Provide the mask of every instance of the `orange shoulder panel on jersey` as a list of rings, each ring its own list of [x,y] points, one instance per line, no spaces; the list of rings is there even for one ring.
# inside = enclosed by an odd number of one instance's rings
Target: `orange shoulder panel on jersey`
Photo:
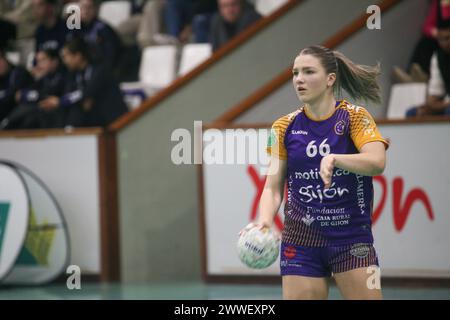
[[[349,113],[350,119],[350,134],[354,144],[359,152],[363,145],[369,142],[379,141],[384,143],[386,150],[389,146],[389,142],[385,139],[384,139],[379,131],[373,118],[368,111],[364,108],[360,106],[354,106],[347,102],[341,105],[341,107],[346,109]]]
[[[302,110],[297,110],[293,112],[280,118],[273,123],[270,134],[266,150],[268,153],[278,157],[279,159],[283,160],[287,160],[287,151],[284,144],[284,139],[286,130],[289,125]]]

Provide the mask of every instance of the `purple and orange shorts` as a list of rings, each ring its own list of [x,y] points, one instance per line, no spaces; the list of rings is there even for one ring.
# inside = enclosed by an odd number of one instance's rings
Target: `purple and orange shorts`
[[[330,277],[332,274],[344,272],[358,268],[373,266],[379,266],[376,251],[372,243],[358,243],[341,246],[313,247],[308,247],[293,245],[282,242],[280,250],[280,263],[281,275],[295,275],[311,277]]]

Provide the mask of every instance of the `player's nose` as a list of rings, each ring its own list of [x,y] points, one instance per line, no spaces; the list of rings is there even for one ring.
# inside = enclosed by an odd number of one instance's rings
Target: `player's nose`
[[[303,76],[299,73],[295,78],[295,83],[298,84],[302,84],[304,83],[304,79]]]

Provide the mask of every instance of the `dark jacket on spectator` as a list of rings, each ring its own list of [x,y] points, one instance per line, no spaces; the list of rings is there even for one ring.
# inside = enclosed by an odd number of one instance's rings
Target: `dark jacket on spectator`
[[[110,67],[115,67],[119,60],[122,50],[122,45],[119,37],[115,31],[107,24],[99,19],[96,19],[89,24],[85,24],[80,27],[82,28],[78,30],[76,29],[72,30],[71,35],[76,37],[78,36],[83,38],[88,44],[91,50],[91,58],[98,63],[106,63]]]
[[[242,15],[236,23],[232,24],[225,22],[220,15],[220,13],[216,13],[211,22],[210,39],[214,52],[215,51],[226,43],[249,26],[261,18],[261,16],[254,8],[254,7],[248,4],[243,4],[243,10]]]
[[[124,101],[118,84],[112,75],[107,65],[89,64],[85,70],[74,73],[72,73],[66,87],[65,92],[60,101],[60,107],[65,111],[65,125],[77,127],[82,126],[106,126],[128,111]],[[91,100],[93,102],[91,110],[84,110],[83,105],[87,100]]]
[[[60,66],[56,71],[46,75],[36,81],[28,88],[21,90],[19,105],[8,117],[10,129],[26,129],[49,128],[62,128],[64,123],[64,114],[61,108],[47,111],[39,108],[38,102],[50,96],[55,96],[60,97],[63,95],[67,76],[67,72],[65,68]]]
[[[53,27],[49,28],[42,24],[38,26],[35,32],[35,52],[48,49],[60,50],[63,46],[67,39],[68,33],[69,31],[65,23],[62,19],[58,19]]]
[[[21,90],[20,103],[23,104],[34,104],[43,99],[49,96],[62,96],[64,92],[66,78],[67,76],[67,71],[64,67],[60,66],[55,72],[48,74],[34,82],[33,84],[25,89]]]
[[[5,75],[0,77],[0,121],[4,119],[13,109],[16,105],[15,96],[17,91],[22,89],[30,85],[33,80],[30,74],[24,68],[19,66],[15,67],[11,65],[9,72]]]

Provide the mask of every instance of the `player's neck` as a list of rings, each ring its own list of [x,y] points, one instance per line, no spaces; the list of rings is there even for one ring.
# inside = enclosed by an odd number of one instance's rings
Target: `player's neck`
[[[325,95],[321,97],[320,97],[314,101],[310,101],[310,102],[305,104],[306,109],[307,113],[311,115],[314,119],[321,119],[326,118],[335,111],[336,100],[334,96],[335,95]]]

